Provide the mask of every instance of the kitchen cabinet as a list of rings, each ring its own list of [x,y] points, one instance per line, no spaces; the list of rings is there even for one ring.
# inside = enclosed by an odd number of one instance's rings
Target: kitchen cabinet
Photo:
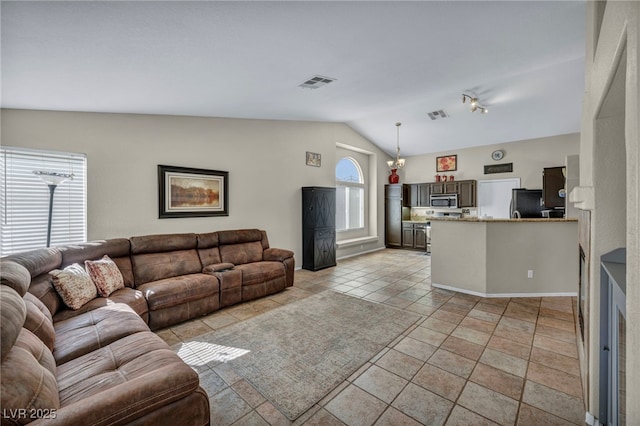
[[[543,204],[545,209],[564,208],[565,206],[565,199],[559,196],[559,190],[564,189],[565,187],[565,167],[543,168]]]
[[[458,194],[458,207],[462,208],[473,207],[477,207],[476,184],[476,180],[461,180],[462,181],[406,184],[402,185],[403,203],[403,207],[430,207],[430,195],[435,194]]]
[[[444,194],[444,183],[431,183],[430,186],[430,193],[433,194]]]
[[[429,183],[423,183],[419,184],[405,184],[403,187],[403,207],[430,207],[430,202],[429,198],[431,192]]]
[[[431,185],[427,183],[421,183],[423,184],[418,184],[418,195],[419,201],[418,205],[422,207],[429,207],[430,203]]]
[[[303,264],[301,268],[314,271],[336,265],[336,238],[335,223],[336,199],[335,188],[327,187],[302,187],[303,243]]]
[[[458,186],[459,186],[457,181],[453,181],[455,182],[445,182],[444,185],[444,192],[445,194],[449,194],[458,193]]]
[[[476,207],[477,203],[476,198],[476,180],[467,180],[465,181],[458,181],[458,203],[460,208],[471,207]]]
[[[424,223],[406,223],[406,222],[402,224],[402,236],[403,234],[402,246],[409,249],[426,250],[427,246],[427,232],[426,227],[428,226]]]
[[[402,187],[402,197],[403,201],[402,203],[403,207],[415,207],[419,206],[418,184],[403,184]]]
[[[385,185],[385,246],[388,248],[402,248],[402,219],[403,197],[407,185],[395,184]]]

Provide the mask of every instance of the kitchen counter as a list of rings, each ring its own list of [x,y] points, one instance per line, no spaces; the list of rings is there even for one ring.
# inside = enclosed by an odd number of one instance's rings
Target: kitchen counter
[[[432,286],[487,297],[552,296],[576,296],[578,288],[578,220],[557,218],[539,219],[430,218],[432,251],[431,262]]]

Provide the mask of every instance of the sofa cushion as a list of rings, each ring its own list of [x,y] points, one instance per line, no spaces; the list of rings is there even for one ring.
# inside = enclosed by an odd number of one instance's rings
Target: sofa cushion
[[[258,241],[258,242],[262,240],[263,236],[262,232],[257,229],[244,229],[240,230],[231,230],[219,231],[217,232],[220,246],[224,245],[228,245],[252,242]]]
[[[53,279],[53,285],[65,304],[71,309],[76,310],[86,303],[97,297],[97,290],[90,277],[84,268],[78,264],[68,265],[64,270],[55,269],[49,272]]]
[[[130,238],[131,252],[134,255],[138,254],[170,252],[175,251],[195,249],[197,248],[197,236],[193,233],[185,233],[183,234],[167,234],[140,236]]]
[[[53,350],[56,337],[51,314],[43,303],[30,293],[26,293],[24,297],[27,312],[24,327],[30,331],[35,335],[46,345],[49,350]]]
[[[235,267],[243,272],[242,280],[243,286],[247,286],[266,282],[280,277],[284,277],[285,273],[284,265],[280,262],[264,261],[260,262],[252,263],[237,266]]]
[[[56,248],[42,248],[14,254],[5,257],[4,260],[13,261],[25,267],[29,272],[32,278],[46,273],[61,266],[62,256],[60,250]]]
[[[201,272],[202,267],[196,249],[166,252],[139,254],[132,257],[135,278],[137,287],[142,284],[174,277]]]
[[[139,286],[138,288],[144,295],[147,301],[150,311],[153,311],[178,305],[213,295],[219,292],[219,283],[216,277],[206,274],[199,273],[186,275],[150,282]]]
[[[132,334],[149,330],[148,326],[133,309],[124,304],[120,303],[106,306],[78,315],[72,318],[57,322],[55,326],[56,340],[53,355],[57,364],[62,364],[80,356],[110,344],[121,338]]]
[[[59,247],[62,255],[62,262],[61,266],[64,267],[74,263],[81,263],[87,260],[92,260],[99,259],[106,255],[112,258],[117,257],[126,257],[130,255],[130,243],[128,239],[124,238],[113,238],[115,239],[93,241],[68,245],[63,247]]]
[[[56,366],[51,353],[36,336],[26,329],[22,329],[15,344],[7,355],[2,361],[0,372],[2,378],[0,396],[0,404],[3,410],[3,423],[22,424],[31,420],[19,412],[18,409],[41,410],[50,412],[60,407],[58,389],[55,376]],[[13,417],[14,423],[8,420]]]
[[[219,248],[218,232],[211,232],[213,233],[197,234],[197,243],[198,253],[202,265],[205,266],[213,264],[221,263]]]
[[[124,288],[124,282],[122,274],[115,263],[105,254],[102,259],[96,260],[86,260],[84,263],[87,271],[97,289],[99,295],[103,297],[108,297],[110,294],[119,289]]]
[[[142,292],[136,289],[126,287],[113,292],[108,298],[97,298],[92,300],[77,310],[62,310],[53,316],[54,324],[58,322],[104,306],[108,306],[119,303],[125,304],[132,308],[141,318],[146,319],[148,311],[148,305]]]
[[[0,270],[2,273],[0,280],[1,280],[1,284],[12,288],[22,296],[27,292],[31,281],[31,277],[29,271],[23,266],[17,263],[10,261],[2,261],[0,264]]]
[[[124,424],[177,400],[181,399],[197,390],[199,383],[198,374],[180,359],[161,338],[150,332],[141,332],[120,339],[102,348],[58,366],[57,377],[62,409],[58,413],[58,421],[62,424],[88,424],[97,425]]]
[[[227,245],[223,245],[219,247],[222,262],[227,262],[235,265],[239,265],[254,262],[259,262],[263,260],[263,250],[260,241],[253,241],[255,242],[242,243]]]
[[[130,255],[125,257],[110,257],[113,261],[118,267],[123,277],[125,287],[135,288],[135,280],[133,272],[133,268],[131,259]]]
[[[45,305],[53,317],[56,313],[59,309],[66,310],[66,307],[60,296],[53,286],[53,277],[47,273],[32,278],[28,292],[32,294]]]
[[[0,344],[1,350],[0,357],[3,361],[8,354],[13,346],[21,331],[26,317],[26,307],[23,298],[14,290],[10,287],[6,286],[0,286]]]
[[[62,268],[74,263],[82,264],[87,260],[96,260],[101,258],[106,255],[110,257],[117,265],[123,277],[124,285],[130,287],[134,287],[134,281],[132,267],[130,257],[130,243],[129,239],[123,238],[117,238],[113,239],[94,241],[66,246],[59,248],[62,254]]]

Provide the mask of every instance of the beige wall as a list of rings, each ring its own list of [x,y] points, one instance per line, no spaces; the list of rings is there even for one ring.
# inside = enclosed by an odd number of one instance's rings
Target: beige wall
[[[487,225],[487,293],[492,294],[519,293],[540,293],[545,294],[562,293],[578,294],[578,222],[524,223],[488,223]],[[533,270],[533,278],[527,278],[527,270]]]
[[[623,246],[627,247],[626,324],[626,386],[627,424],[640,424],[640,406],[636,403],[640,398],[640,337],[640,214],[640,179],[639,175],[640,153],[639,117],[640,113],[640,77],[638,73],[640,42],[640,3],[632,1],[587,2],[587,45],[586,88],[584,101],[580,153],[580,185],[570,196],[576,207],[591,211],[591,240],[589,274],[591,278],[589,297],[589,332],[586,364],[588,392],[586,399],[588,411],[597,416],[599,411],[599,384],[600,256],[616,247]]]
[[[473,294],[499,297],[517,294],[548,295],[576,295],[578,291],[578,222],[497,222],[431,221],[432,247],[432,284],[456,289]],[[529,270],[533,270],[533,277],[528,279],[527,274]]]
[[[468,290],[474,294],[486,294],[487,276],[486,227],[484,223],[431,221],[431,242],[432,246],[431,261],[431,272],[432,284]]]
[[[478,147],[407,157],[407,164],[401,172],[401,182],[408,183],[433,182],[436,172],[436,156],[457,154],[458,158],[458,170],[449,174],[453,174],[457,180],[470,179],[482,180],[489,179],[496,179],[521,178],[521,186],[530,189],[542,188],[542,172],[545,167],[565,166],[565,156],[578,154],[580,134],[571,134]],[[513,173],[484,174],[484,165],[500,164],[513,163]],[[505,157],[499,161],[491,160],[491,153],[498,149],[505,150]]]
[[[301,186],[335,186],[336,143],[341,143],[372,152],[378,167],[385,171],[388,156],[346,125],[338,123],[327,123],[119,114],[82,113],[17,110],[2,110],[2,145],[86,153],[88,174],[88,239],[97,239],[159,233],[202,232],[217,230],[255,227],[267,230],[272,246],[295,250],[297,266],[302,264],[301,239]],[[158,195],[157,168],[158,164],[229,171],[229,217],[218,217],[179,219],[158,219]],[[305,166],[305,151],[322,153],[322,167]],[[382,199],[386,173],[372,175],[377,180],[377,198]],[[373,228],[383,235],[383,203],[378,203],[377,222]],[[384,241],[364,246],[364,250],[382,246]]]

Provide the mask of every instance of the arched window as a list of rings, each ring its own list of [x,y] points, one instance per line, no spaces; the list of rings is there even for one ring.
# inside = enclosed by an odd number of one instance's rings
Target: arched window
[[[357,161],[349,157],[344,157],[339,160],[336,166],[336,230],[341,231],[359,229],[363,229],[365,226],[364,218],[365,214],[365,190],[364,192],[365,184],[361,168]]]

